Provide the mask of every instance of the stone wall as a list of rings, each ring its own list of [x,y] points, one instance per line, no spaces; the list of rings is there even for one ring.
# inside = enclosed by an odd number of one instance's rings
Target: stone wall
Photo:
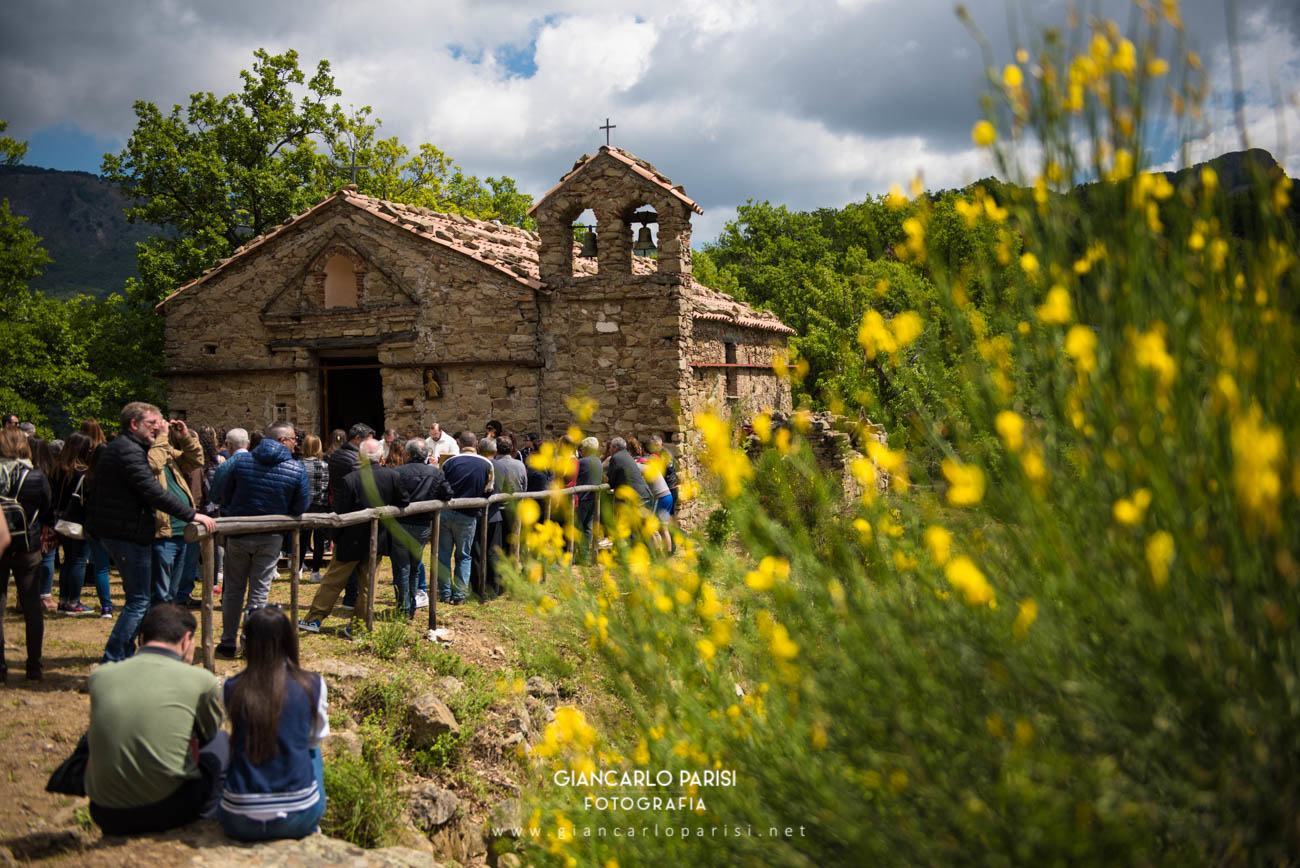
[[[628,164],[604,150],[568,176],[534,209],[540,238],[539,273],[547,288],[543,303],[541,343],[545,364],[540,395],[544,434],[562,433],[571,421],[564,400],[581,393],[597,400],[600,409],[586,428],[603,441],[616,434],[643,437],[655,432],[670,442],[680,441],[684,428],[681,396],[688,377],[683,348],[689,326],[686,286],[690,273],[690,207],[667,189],[633,170]],[[646,205],[658,216],[658,256],[653,274],[633,274],[631,216]],[[575,273],[572,222],[587,208],[597,217],[597,274]]]
[[[522,431],[540,426],[537,336],[540,314],[535,289],[460,254],[441,247],[340,201],[325,207],[201,283],[177,295],[164,306],[168,371],[217,372],[209,375],[177,374],[168,375],[169,403],[197,423],[262,425],[272,419],[276,404],[289,403],[288,419],[307,430],[319,430],[320,360],[337,355],[375,355],[381,363],[386,427],[422,432],[430,417],[437,417],[449,431],[467,427],[480,432],[486,419],[495,418]],[[358,261],[359,308],[323,308],[323,267],[328,258],[344,252]],[[424,367],[436,368],[441,396],[426,396]]]

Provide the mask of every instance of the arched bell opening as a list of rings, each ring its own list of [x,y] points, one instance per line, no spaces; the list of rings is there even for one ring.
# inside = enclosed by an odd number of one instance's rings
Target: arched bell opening
[[[571,223],[574,252],[573,272],[574,276],[599,274],[599,259],[598,218],[592,209],[586,208]]]
[[[654,205],[644,203],[630,208],[624,212],[623,219],[630,234],[634,273],[654,273],[658,271],[659,246],[660,235],[659,218]]]

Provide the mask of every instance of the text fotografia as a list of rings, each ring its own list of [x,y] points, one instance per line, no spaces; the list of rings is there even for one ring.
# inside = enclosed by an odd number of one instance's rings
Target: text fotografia
[[[736,773],[732,770],[695,770],[683,769],[676,772],[668,769],[651,770],[647,769],[599,769],[588,771],[561,769],[554,772],[552,779],[557,786],[566,787],[651,790],[678,787],[688,789],[688,794],[649,793],[627,794],[589,794],[584,799],[584,810],[654,810],[703,812],[708,809],[699,788],[733,787],[736,783]]]

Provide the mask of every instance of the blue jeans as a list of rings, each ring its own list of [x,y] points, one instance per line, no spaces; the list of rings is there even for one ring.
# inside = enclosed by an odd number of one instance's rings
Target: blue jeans
[[[85,583],[88,557],[95,574],[95,580],[101,606],[111,605],[109,586],[109,561],[108,554],[97,540],[88,537],[82,540],[67,538],[62,539],[63,559],[59,577],[60,602],[72,604],[79,603],[82,588]]]
[[[173,601],[173,587],[179,583],[184,564],[187,545],[183,537],[171,537],[160,539],[155,539],[152,545],[153,558],[151,569],[151,579],[152,583],[151,600],[152,605]]]
[[[471,566],[471,555],[477,520],[476,516],[467,516],[453,510],[444,510],[442,514],[439,547],[439,558],[440,566],[438,578],[439,598],[444,601],[463,601],[468,597]],[[457,563],[456,576],[451,575],[452,547],[456,548]]]
[[[423,559],[421,559],[418,565],[417,574],[417,590],[427,592],[427,581],[426,568]]]
[[[125,598],[123,610],[108,638],[102,662],[116,662],[134,655],[134,642],[140,623],[150,607],[151,577],[153,554],[152,546],[119,539],[102,539],[102,543],[116,564],[121,575]]]
[[[172,600],[182,604],[191,599],[199,575],[200,545],[196,542],[186,542],[181,567],[179,574],[173,574],[170,589]]]
[[[390,539],[390,559],[398,608],[407,618],[414,617],[417,565],[423,566],[423,552],[431,533],[429,523],[421,522],[417,524],[403,524],[399,523],[399,527],[416,540],[419,546],[418,551],[414,551],[394,534]]]
[[[219,820],[226,834],[232,838],[243,841],[253,841],[283,839],[299,839],[314,833],[326,808],[326,798],[323,776],[323,765],[320,748],[313,748],[311,752],[319,799],[312,807],[292,813],[280,818],[264,821],[254,820],[241,815],[229,813],[223,809],[219,811]]]
[[[39,569],[40,585],[40,595],[44,597],[52,595],[55,570],[55,562],[57,551],[57,546],[49,552],[43,555],[41,561]]]
[[[110,558],[108,552],[100,540],[87,536],[85,540],[89,569],[93,571],[95,584],[99,601],[101,606],[111,606],[110,575]]]
[[[59,603],[79,603],[81,590],[85,578],[87,541],[68,538],[62,538],[61,543],[63,554],[63,559],[59,575]]]

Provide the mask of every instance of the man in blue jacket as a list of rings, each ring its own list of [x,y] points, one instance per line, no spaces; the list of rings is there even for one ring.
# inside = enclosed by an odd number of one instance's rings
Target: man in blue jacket
[[[230,461],[230,470],[215,479],[210,494],[213,501],[222,505],[222,516],[300,515],[310,504],[310,491],[305,467],[291,456],[297,441],[293,426],[285,422],[277,422],[266,428],[263,439],[253,451],[236,454]],[[230,659],[237,655],[236,641],[244,612],[266,606],[271,583],[276,576],[283,532],[229,536],[226,540],[225,573],[222,600],[222,636],[216,650],[217,656]]]

